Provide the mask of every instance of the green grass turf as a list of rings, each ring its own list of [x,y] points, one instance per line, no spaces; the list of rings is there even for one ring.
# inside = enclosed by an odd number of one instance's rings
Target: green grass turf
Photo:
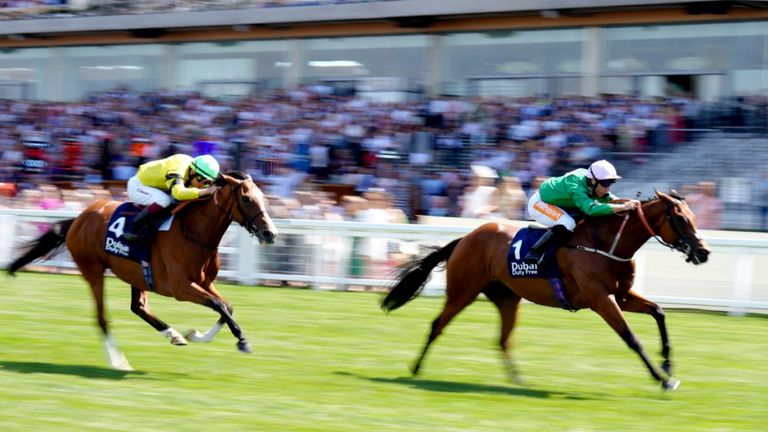
[[[524,303],[515,336],[517,363],[527,383],[519,387],[506,381],[496,346],[498,319],[494,306],[482,300],[467,308],[435,343],[418,379],[407,373],[443,300],[422,297],[387,316],[378,309],[379,294],[333,292],[219,285],[221,290],[235,306],[235,315],[254,346],[254,355],[240,354],[227,328],[211,343],[175,348],[129,310],[129,287],[111,278],[106,289],[114,337],[137,371],[129,374],[107,370],[89,291],[80,277],[24,273],[0,285],[0,431],[503,431],[764,431],[768,420],[768,320],[764,317],[733,317],[720,314],[667,311],[677,376],[684,382],[678,391],[666,394],[654,383],[635,354],[591,311],[575,313]],[[217,319],[213,312],[199,306],[153,295],[149,298],[155,312],[181,332],[191,327],[206,330]],[[649,316],[629,315],[630,323],[652,357],[658,361],[659,340],[655,324]]]

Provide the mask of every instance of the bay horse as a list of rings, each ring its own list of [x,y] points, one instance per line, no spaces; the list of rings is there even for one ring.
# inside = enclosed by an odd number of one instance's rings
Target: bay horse
[[[672,190],[670,195],[657,191],[657,196],[640,204],[637,210],[620,215],[583,219],[577,226],[571,239],[555,252],[565,292],[574,310],[588,308],[599,314],[641,359],[654,379],[666,390],[674,390],[681,382],[672,376],[671,349],[665,323],[665,314],[662,307],[631,290],[635,274],[634,254],[651,236],[664,245],[685,253],[688,262],[699,264],[706,262],[711,251],[696,229],[695,216],[684,200]],[[426,343],[411,370],[416,376],[430,346],[454,317],[483,293],[496,305],[501,317],[500,347],[508,375],[514,382],[520,382],[516,368],[509,352],[509,337],[515,325],[520,302],[523,298],[536,304],[554,307],[562,307],[547,279],[510,277],[507,255],[517,229],[495,222],[487,222],[468,234],[425,256],[402,265],[400,273],[380,305],[388,312],[399,308],[414,298],[424,286],[431,271],[442,262],[446,262],[446,286],[444,307],[432,324]],[[625,320],[622,312],[637,312],[651,315],[657,323],[661,338],[662,371],[653,364]]]
[[[66,246],[83,277],[90,286],[95,303],[98,324],[102,330],[109,366],[114,369],[133,370],[124,355],[120,352],[110,333],[104,307],[104,273],[108,269],[131,286],[131,310],[176,345],[187,345],[187,340],[195,342],[209,342],[226,323],[236,339],[238,351],[248,353],[252,350],[242,330],[233,318],[233,307],[219,294],[213,283],[220,268],[218,245],[232,221],[237,222],[262,243],[273,244],[278,232],[267,212],[263,193],[247,174],[235,171],[220,176],[214,184],[220,188],[209,198],[184,202],[174,210],[175,217],[168,231],[158,233],[150,247],[151,267],[154,278],[154,292],[181,301],[188,301],[211,308],[221,316],[214,326],[205,333],[192,330],[184,336],[153,314],[149,307],[147,292],[149,288],[139,262],[105,253],[105,237],[111,215],[121,203],[117,201],[99,200],[90,204],[77,217],[57,222],[44,234],[30,243],[30,249],[11,264],[7,270],[12,275],[24,266],[43,256],[55,254]]]

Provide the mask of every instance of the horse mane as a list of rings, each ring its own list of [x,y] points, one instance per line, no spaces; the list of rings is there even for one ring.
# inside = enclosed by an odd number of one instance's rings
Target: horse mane
[[[678,200],[682,201],[686,200],[684,196],[674,189],[670,189],[669,193],[668,194],[669,196]],[[641,204],[643,204],[656,200],[660,198],[657,193],[654,195],[641,201]]]
[[[240,170],[234,170],[224,173],[226,175],[236,179],[237,180],[246,180],[251,179],[251,176],[245,172]],[[225,186],[227,183],[223,176],[219,176],[214,182],[214,185],[219,186]]]

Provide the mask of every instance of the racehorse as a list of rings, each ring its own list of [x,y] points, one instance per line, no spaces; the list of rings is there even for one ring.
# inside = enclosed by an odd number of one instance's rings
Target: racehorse
[[[89,284],[95,301],[98,323],[103,333],[105,350],[110,367],[121,370],[133,370],[110,335],[104,308],[104,272],[109,268],[119,278],[131,285],[131,310],[166,337],[175,345],[186,345],[188,340],[195,342],[209,342],[226,323],[237,340],[237,349],[248,354],[252,350],[243,332],[232,316],[232,306],[218,293],[213,284],[220,267],[218,245],[232,221],[236,221],[262,243],[273,244],[278,232],[267,212],[264,195],[248,175],[237,171],[219,177],[214,184],[220,188],[210,198],[185,202],[174,210],[174,219],[168,231],[158,233],[150,248],[151,268],[154,278],[152,286],[147,283],[140,263],[105,253],[105,236],[110,218],[121,202],[106,200],[94,201],[75,218],[57,222],[44,234],[30,243],[30,249],[12,263],[7,270],[11,275],[30,262],[61,250],[65,244],[83,277]],[[194,330],[183,336],[153,314],[149,307],[147,292],[151,287],[159,294],[209,307],[221,316],[215,325],[204,334]]]
[[[669,195],[657,191],[657,196],[640,204],[636,211],[620,215],[583,219],[577,226],[571,239],[555,252],[565,294],[573,310],[588,308],[599,314],[641,359],[653,377],[667,390],[674,390],[681,382],[672,376],[671,352],[663,308],[631,290],[635,274],[634,254],[651,236],[664,245],[685,253],[688,262],[699,264],[706,262],[710,252],[708,246],[696,230],[695,216],[684,200],[673,191]],[[520,383],[515,365],[509,353],[509,337],[515,325],[519,305],[522,298],[541,305],[557,307],[562,305],[547,279],[511,277],[507,257],[517,229],[490,221],[470,233],[423,257],[401,265],[399,276],[382,302],[384,311],[395,310],[413,299],[424,286],[431,271],[446,260],[446,296],[444,308],[433,322],[426,344],[411,370],[416,376],[430,346],[454,317],[483,293],[495,304],[501,316],[500,347],[509,378]],[[661,338],[663,362],[660,369],[653,364],[625,320],[622,311],[649,314],[656,320]]]

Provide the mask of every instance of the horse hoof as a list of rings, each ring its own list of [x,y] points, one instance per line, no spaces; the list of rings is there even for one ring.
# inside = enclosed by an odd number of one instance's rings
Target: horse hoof
[[[114,370],[128,372],[134,371],[134,370],[131,365],[130,365],[126,359],[121,360],[111,364],[110,368]]]
[[[237,347],[240,352],[248,354],[252,353],[252,349],[250,343],[246,342],[237,342]]]
[[[667,391],[673,391],[677,389],[680,385],[681,381],[673,377],[671,377],[664,381],[662,385],[664,390]]]
[[[188,343],[186,339],[183,336],[179,335],[175,335],[171,337],[170,342],[172,345],[179,346],[186,346]]]
[[[190,342],[209,342],[209,340],[205,339],[204,334],[194,329],[189,329],[184,335],[185,338]]]

